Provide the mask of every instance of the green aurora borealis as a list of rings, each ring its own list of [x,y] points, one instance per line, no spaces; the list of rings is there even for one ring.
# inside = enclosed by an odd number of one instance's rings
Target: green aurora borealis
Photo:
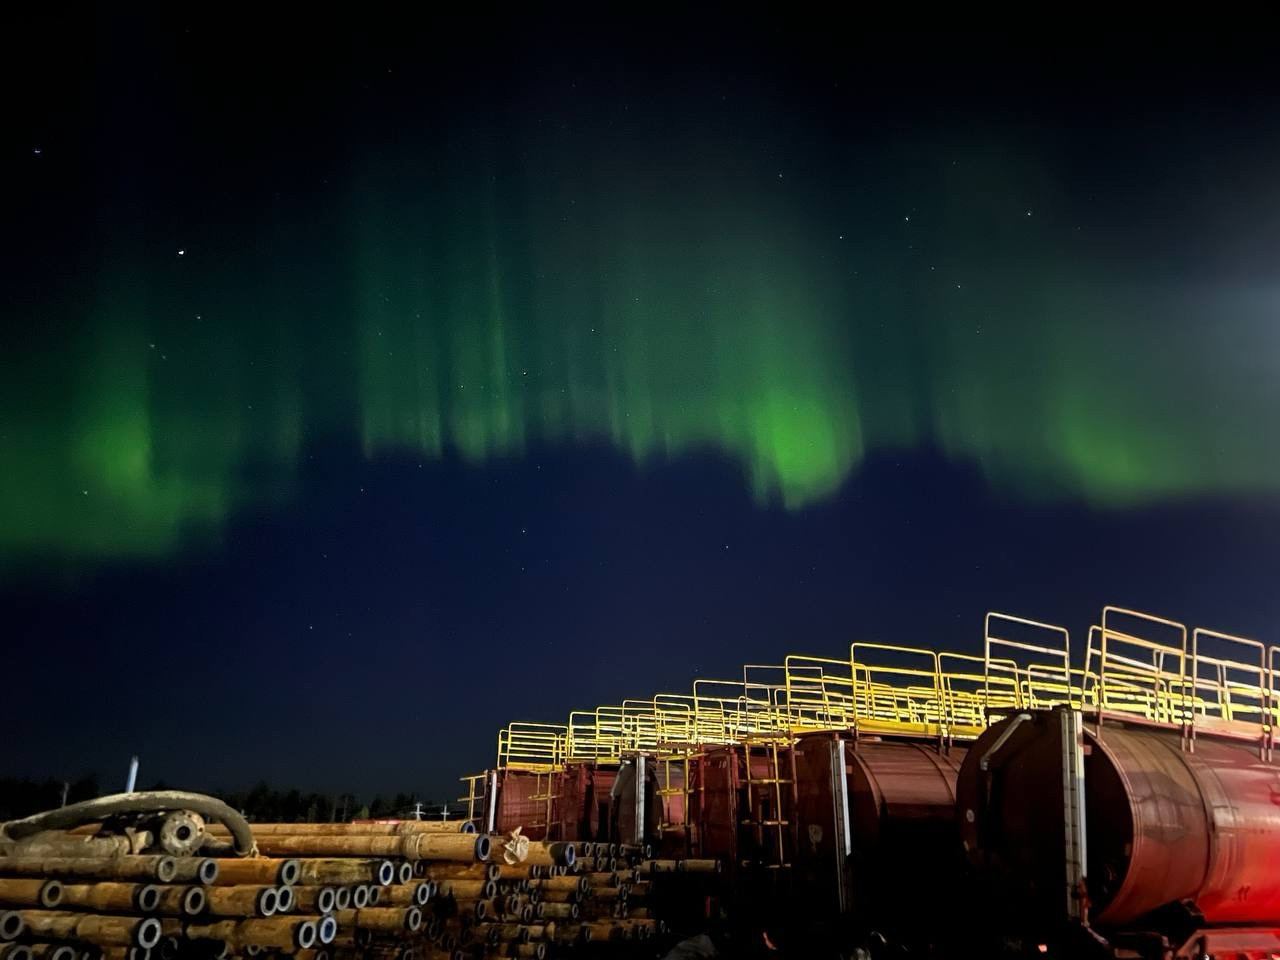
[[[249,221],[218,216],[216,196],[201,202],[194,218],[158,217],[135,185],[110,190],[82,268],[44,282],[14,309],[25,332],[7,346],[0,395],[0,553],[79,557],[165,554],[189,535],[214,534],[240,508],[289,498],[299,461],[316,442],[346,442],[367,456],[459,457],[478,468],[542,444],[608,443],[646,466],[704,450],[732,457],[757,501],[799,510],[833,495],[869,452],[927,448],[978,466],[991,483],[1016,498],[1079,498],[1111,508],[1188,495],[1275,491],[1280,485],[1280,455],[1267,438],[1278,396],[1272,300],[1186,277],[1156,256],[1127,259],[1100,200],[1091,208],[1054,176],[1053,163],[1009,142],[957,137],[919,150],[860,153],[820,142],[782,120],[764,148],[729,124],[664,134],[563,129],[530,121],[403,140],[360,153],[349,174],[274,201]]]

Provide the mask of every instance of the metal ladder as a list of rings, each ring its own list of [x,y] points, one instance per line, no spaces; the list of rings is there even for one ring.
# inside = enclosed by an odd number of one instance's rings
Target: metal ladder
[[[786,835],[792,824],[784,815],[783,787],[794,787],[794,769],[791,777],[782,777],[779,741],[774,737],[762,742],[749,740],[743,741],[743,751],[748,817],[743,818],[740,823],[755,830],[758,848],[762,851],[762,866],[768,869],[788,869],[791,865],[787,858]],[[767,765],[767,777],[752,777],[752,756],[755,749],[762,749]],[[767,813],[761,803],[762,818],[755,819],[758,794],[762,801],[767,798],[772,800],[772,817]]]
[[[687,853],[691,850],[693,841],[690,777],[690,760],[693,752],[687,747],[672,749],[668,748],[658,750],[656,756],[659,786],[656,791],[660,799],[662,811],[662,820],[659,825],[659,836],[664,838],[670,835],[683,837],[683,845]],[[684,821],[678,822],[670,818],[670,798],[681,797]],[[672,774],[673,766],[681,771],[680,783],[672,787]]]
[[[535,802],[543,801],[543,818],[541,822],[530,823],[530,829],[535,830],[541,829],[546,840],[563,839],[551,836],[553,826],[558,827],[562,825],[553,819],[553,814],[556,802],[561,799],[561,794],[555,792],[556,781],[560,776],[560,772],[554,770],[535,774],[535,791],[529,799]]]

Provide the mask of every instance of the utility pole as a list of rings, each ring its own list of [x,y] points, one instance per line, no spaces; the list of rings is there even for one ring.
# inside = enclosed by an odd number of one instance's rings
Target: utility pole
[[[139,757],[135,755],[131,758],[124,793],[135,793],[136,781],[139,765]]]

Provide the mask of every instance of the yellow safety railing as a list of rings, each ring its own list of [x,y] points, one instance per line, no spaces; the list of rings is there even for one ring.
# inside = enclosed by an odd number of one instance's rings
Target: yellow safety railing
[[[622,739],[621,708],[598,707],[592,711],[574,711],[570,713],[565,744],[567,760],[591,760],[616,762],[625,748]]]
[[[467,793],[457,799],[468,806],[466,819],[474,824],[479,832],[483,832],[487,829],[485,805],[488,795],[488,783],[489,775],[488,772],[461,777],[461,781],[467,785]]]
[[[908,734],[945,737],[950,733],[944,702],[937,652],[928,649],[868,642],[854,642],[850,648],[850,663],[853,682],[854,707],[859,730],[874,733]]]
[[[1274,645],[1269,648],[1268,655],[1268,675],[1267,679],[1269,694],[1269,707],[1267,715],[1269,726],[1267,733],[1264,759],[1272,759],[1277,729],[1280,725],[1280,690],[1278,683],[1280,679],[1280,645]]]
[[[1274,722],[1272,707],[1273,690],[1266,645],[1253,639],[1197,627],[1193,629],[1191,637],[1190,695],[1192,703],[1187,722],[1188,736],[1193,746],[1197,730],[1258,739],[1262,755],[1269,753]],[[1249,659],[1237,659],[1229,654],[1243,652]],[[1219,655],[1205,652],[1212,649]]]
[[[1187,627],[1182,623],[1131,609],[1109,606],[1103,610],[1101,623],[1096,631],[1090,631],[1090,652],[1086,654],[1086,669],[1091,671],[1093,643],[1097,641],[1096,666],[1096,700],[1099,726],[1106,713],[1127,714],[1157,723],[1174,724],[1185,722],[1191,712],[1190,685],[1186,681],[1190,664]]]
[[[786,668],[784,664],[743,664],[743,691],[750,697],[757,700],[767,700],[773,708],[779,709],[784,698]],[[761,679],[762,674],[770,679]]]
[[[788,741],[800,733],[827,730],[902,736],[972,739],[993,722],[1017,711],[1071,706],[1095,716],[1100,731],[1105,717],[1177,726],[1192,749],[1197,732],[1256,738],[1264,755],[1270,756],[1280,720],[1280,649],[1249,638],[1202,628],[1190,630],[1180,622],[1126,608],[1107,606],[1098,624],[1089,629],[1081,666],[1072,667],[1070,635],[1065,627],[999,612],[986,614],[982,655],[861,641],[850,644],[848,660],[790,653],[781,664],[745,664],[741,680],[698,678],[690,693],[666,693],[570,713],[567,724],[513,722],[498,733],[498,767],[546,774],[574,761],[613,763],[641,751],[682,761],[701,746]],[[668,783],[667,792],[688,789]]]
[[[656,748],[661,739],[661,721],[653,701],[631,700],[624,700],[622,706],[623,728],[631,749],[637,751],[650,751]]]
[[[562,725],[516,721],[499,731],[497,764],[499,768],[521,769],[538,772],[559,767],[566,761],[565,742],[568,727]]]
[[[755,684],[756,696],[750,695],[745,684],[739,681],[701,678],[694,681],[693,690],[696,730],[709,732],[713,741],[735,742],[745,736],[761,736],[784,732],[785,726],[781,724],[771,696]]]
[[[695,719],[693,697],[687,694],[661,693],[654,696],[654,702],[659,718],[660,744],[693,744],[701,742]]]
[[[954,736],[963,739],[976,738],[986,726],[986,713],[988,681],[986,670],[988,658],[980,656],[941,651],[938,656],[940,685],[947,722]]]
[[[854,725],[856,715],[853,676],[850,661],[790,654],[784,660],[784,686],[779,706],[785,718],[788,730],[793,734],[807,731],[849,729]]]
[[[984,707],[987,724],[1018,710],[1043,709],[1062,704],[1078,706],[1082,703],[1081,687],[1075,681],[1070,662],[1070,635],[1067,629],[1058,625],[994,611],[986,615],[984,625]]]

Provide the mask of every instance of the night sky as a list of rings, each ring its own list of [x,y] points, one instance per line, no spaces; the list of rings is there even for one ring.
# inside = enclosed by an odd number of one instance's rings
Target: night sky
[[[144,777],[195,788],[236,788],[260,779],[310,789],[453,794],[456,777],[491,763],[496,727],[688,685],[794,652],[842,657],[853,639],[979,650],[982,612],[993,608],[1065,623],[1077,639],[1107,601],[1278,642],[1280,532],[1280,83],[1269,44],[1213,38],[868,35],[857,25],[705,11],[614,22],[535,14],[411,21],[242,18],[210,11],[5,22],[4,264],[0,275],[0,606],[5,647],[6,773],[66,777],[97,769],[109,785],[138,752]]]

